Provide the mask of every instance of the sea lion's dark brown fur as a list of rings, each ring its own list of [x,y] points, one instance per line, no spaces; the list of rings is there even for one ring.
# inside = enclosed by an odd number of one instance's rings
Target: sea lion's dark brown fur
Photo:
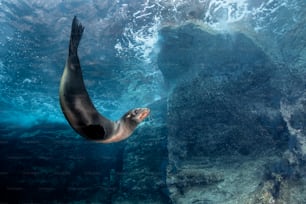
[[[79,134],[87,138],[104,143],[117,142],[129,137],[137,126],[140,123],[149,115],[150,111],[148,108],[136,108],[127,112],[122,118],[115,122],[108,119],[99,113],[94,106],[88,94],[84,84],[81,68],[77,51],[79,43],[83,34],[84,28],[75,16],[72,23],[72,24],[68,56],[60,84],[60,90],[59,94],[61,107],[64,114],[71,127]]]

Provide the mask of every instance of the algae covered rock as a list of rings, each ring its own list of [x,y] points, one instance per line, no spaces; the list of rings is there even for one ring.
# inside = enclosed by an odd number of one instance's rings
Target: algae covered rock
[[[280,103],[285,94],[283,87],[278,86],[281,82],[282,69],[269,58],[255,42],[242,33],[220,34],[212,33],[192,25],[188,25],[177,28],[165,28],[161,33],[161,38],[167,42],[162,45],[159,60],[159,65],[171,90],[168,100],[167,109],[168,145],[169,159],[167,183],[170,191],[170,197],[176,202],[188,202],[183,199],[184,192],[188,191],[189,187],[211,183],[216,189],[217,183],[227,183],[233,174],[220,174],[213,176],[207,172],[200,176],[198,181],[194,180],[188,172],[183,171],[192,162],[194,169],[208,170],[208,167],[203,169],[203,165],[209,165],[204,161],[224,158],[237,157],[237,162],[244,157],[261,160],[255,156],[264,155],[281,154],[287,147],[289,133],[284,119],[280,111]],[[225,193],[218,201],[212,198],[212,202],[223,202],[231,197]],[[232,192],[229,188],[224,192]],[[195,192],[204,192],[204,190],[197,190]],[[177,52],[181,57],[176,57]]]
[[[285,146],[288,133],[285,122],[279,110],[282,91],[275,86],[274,82],[279,80],[277,76],[279,69],[259,47],[250,39],[241,33],[227,34],[212,34],[189,25],[183,28],[163,31],[166,36],[177,36],[175,42],[168,39],[165,49],[174,56],[174,52],[169,51],[170,43],[181,44],[186,44],[185,48],[181,50],[188,63],[184,63],[185,67],[180,67],[183,71],[193,70],[194,74],[188,78],[182,75],[169,97],[168,106],[169,147],[170,159],[179,160],[187,160],[194,156],[222,155],[232,153],[244,155],[265,151],[273,146]],[[163,56],[160,65],[165,74],[171,69],[176,72],[176,67],[169,68],[169,65],[181,60],[173,57],[167,58]],[[172,76],[178,76],[181,71]],[[194,43],[189,47],[189,43]]]

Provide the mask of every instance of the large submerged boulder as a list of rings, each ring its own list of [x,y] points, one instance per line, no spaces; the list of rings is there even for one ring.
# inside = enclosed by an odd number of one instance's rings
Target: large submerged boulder
[[[178,149],[176,156],[182,159],[192,156],[204,156],[232,154],[236,153],[242,155],[257,154],[267,150],[274,146],[287,146],[288,131],[280,110],[280,103],[283,96],[282,90],[277,86],[279,82],[278,73],[279,67],[271,61],[267,55],[250,39],[241,33],[223,34],[212,34],[191,25],[176,29],[166,28],[161,33],[163,39],[167,39],[167,43],[162,47],[159,62],[166,79],[171,83],[173,78],[177,79],[173,90],[169,97],[168,106],[169,143],[176,142],[170,150]],[[192,74],[178,74],[192,70]],[[177,44],[186,46],[177,49]],[[173,57],[180,51],[179,57]],[[180,64],[183,59],[184,63]]]
[[[227,168],[236,168],[235,162],[244,163],[250,159],[258,162],[260,166],[249,170],[246,174],[250,177],[261,174],[265,162],[264,157],[270,155],[266,162],[278,159],[272,155],[281,155],[287,148],[289,134],[286,123],[280,111],[280,103],[284,95],[284,87],[280,72],[282,68],[276,64],[249,38],[242,33],[218,34],[210,32],[190,24],[177,28],[164,28],[161,32],[161,49],[158,62],[159,66],[165,77],[166,81],[172,89],[168,99],[168,142],[169,162],[167,176],[170,196],[175,203],[192,202],[196,200],[204,200],[203,195],[207,196],[203,187],[222,185],[228,184],[224,190],[228,193],[232,192],[232,188],[237,188],[235,182],[243,182],[244,177],[236,181],[228,182],[235,175],[225,173]],[[241,188],[245,195],[252,193],[261,180],[253,179],[249,185],[248,190]],[[224,195],[218,201],[206,199],[207,203],[223,202],[229,198]],[[200,192],[191,200],[182,200],[182,197],[187,197],[188,192],[194,196],[195,192]],[[183,178],[192,178],[195,170],[198,180],[187,179],[189,183],[185,184],[186,179],[182,179],[182,174],[187,175]],[[232,161],[233,165],[228,165],[227,161]],[[189,191],[192,186],[193,191]]]

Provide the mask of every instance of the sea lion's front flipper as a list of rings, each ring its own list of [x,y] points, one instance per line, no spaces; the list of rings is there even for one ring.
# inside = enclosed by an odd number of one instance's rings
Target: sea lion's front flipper
[[[90,139],[95,140],[101,140],[105,139],[105,132],[104,128],[100,125],[89,125],[84,127],[83,126],[82,130],[86,136],[90,136],[89,140]]]

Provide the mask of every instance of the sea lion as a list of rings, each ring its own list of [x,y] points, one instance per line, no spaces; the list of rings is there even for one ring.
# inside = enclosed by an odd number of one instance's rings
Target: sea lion
[[[145,108],[136,108],[131,110],[126,113],[117,121],[111,121],[98,112],[94,106],[88,94],[84,83],[79,59],[77,51],[84,29],[82,25],[75,16],[72,23],[69,47],[69,51],[64,71],[60,83],[59,95],[62,112],[72,128],[79,134],[84,137],[92,140],[104,143],[118,142],[127,138],[131,135],[139,123],[140,124],[149,114],[151,109]]]

